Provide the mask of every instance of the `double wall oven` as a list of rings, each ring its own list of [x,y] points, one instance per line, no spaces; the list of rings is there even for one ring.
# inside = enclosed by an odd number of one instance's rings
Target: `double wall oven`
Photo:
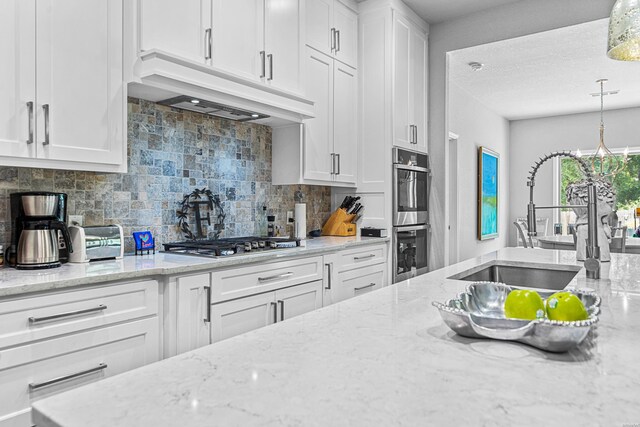
[[[429,216],[429,195],[431,176],[428,155],[421,153],[394,147],[393,152],[393,277],[394,283],[428,272],[429,238],[430,233]]]

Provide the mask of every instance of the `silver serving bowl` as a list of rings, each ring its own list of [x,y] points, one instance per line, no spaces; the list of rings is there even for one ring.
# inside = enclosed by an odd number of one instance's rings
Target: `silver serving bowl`
[[[472,338],[489,338],[522,342],[547,351],[556,352],[565,352],[577,346],[585,339],[591,328],[597,321],[601,299],[596,293],[586,290],[565,289],[581,299],[589,315],[588,319],[581,321],[556,321],[547,319],[525,320],[505,318],[504,303],[510,291],[518,288],[495,282],[475,282],[468,286],[467,291],[459,294],[457,298],[448,300],[444,304],[437,302],[432,303],[440,312],[442,318],[451,329],[460,335]],[[556,292],[536,290],[544,300]]]

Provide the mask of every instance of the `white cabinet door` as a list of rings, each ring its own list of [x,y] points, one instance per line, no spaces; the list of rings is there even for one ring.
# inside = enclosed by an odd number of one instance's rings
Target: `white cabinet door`
[[[140,24],[139,32],[140,36],[139,45],[139,51],[146,51],[154,49],[160,50],[201,63],[205,63],[208,50],[208,31],[211,27],[211,0],[140,0],[139,20]]]
[[[333,177],[333,154],[333,59],[307,46],[306,53],[305,80],[306,96],[314,102],[315,112],[315,118],[305,121],[304,162],[304,179],[330,181]]]
[[[35,106],[36,97],[35,84],[35,0],[7,0],[2,3],[0,17],[0,56],[5,64],[0,69],[0,152],[1,156],[24,157],[35,157],[35,144],[33,140],[35,132],[35,124],[33,120],[33,114],[29,114]]]
[[[394,68],[393,101],[393,141],[394,145],[403,147],[413,149],[412,138],[411,116],[410,112],[413,107],[411,104],[412,99],[410,93],[411,87],[410,55],[411,25],[407,20],[402,17],[397,17],[394,21]]]
[[[11,347],[0,350],[0,402],[0,426],[16,426],[27,427],[33,425],[30,421],[30,406],[35,401],[130,370],[155,362],[159,360],[159,323],[157,317],[153,317],[48,340],[34,342],[25,346]]]
[[[414,149],[427,153],[427,105],[426,101],[427,85],[427,42],[426,35],[416,27],[411,29],[410,60],[411,86],[410,93],[412,98],[411,103],[412,124],[415,126]]]
[[[328,55],[333,55],[332,25],[333,23],[333,0],[307,0],[305,5],[306,9],[306,44]]]
[[[277,316],[279,322],[305,313],[313,311],[322,307],[323,284],[321,279],[316,281],[282,289],[275,292],[275,296],[278,310]]]
[[[211,64],[214,67],[247,79],[255,81],[260,81],[262,73],[262,60],[260,52],[264,50],[264,0],[213,0],[212,52]]]
[[[36,114],[38,127],[37,156],[42,158],[67,161],[118,165],[122,163],[126,145],[123,128],[124,124],[123,45],[123,0],[39,0],[36,7],[37,81],[38,100]]]
[[[357,176],[357,144],[358,140],[357,123],[357,85],[356,70],[335,60],[334,67],[334,126],[333,130],[334,142],[334,152],[338,155],[335,181],[355,184]]]
[[[273,292],[266,293],[215,304],[211,308],[212,312],[211,333],[213,343],[275,323],[276,319],[276,305]]]
[[[334,52],[335,58],[357,69],[357,39],[358,29],[357,14],[353,11],[341,3],[337,1],[334,4],[334,14],[333,12],[335,30],[337,31]]]
[[[210,330],[211,321],[210,316],[211,311],[210,290],[210,274],[201,274],[199,275],[183,277],[177,279],[177,328],[176,334],[177,338],[177,352],[178,354],[210,344],[210,339],[211,335]]]
[[[301,56],[301,33],[300,29],[301,15],[300,0],[265,0],[265,43],[264,50],[266,55],[265,74],[264,80],[270,85],[277,88],[294,92],[300,92]]]

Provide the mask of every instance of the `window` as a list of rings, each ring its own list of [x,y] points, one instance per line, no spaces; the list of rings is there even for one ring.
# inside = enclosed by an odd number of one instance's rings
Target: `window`
[[[640,208],[640,182],[639,178],[640,170],[640,152],[629,155],[629,159],[626,167],[614,177],[612,182],[617,194],[614,209],[617,213],[620,226],[627,226],[629,235],[633,234],[636,226],[636,220],[634,216],[635,208]],[[569,184],[585,179],[576,161],[569,158],[562,158],[560,161],[560,202],[563,206],[567,204],[566,195],[566,189]],[[563,225],[563,234],[568,234],[568,225],[575,223],[576,217],[572,209],[563,209],[560,217],[560,221]],[[585,157],[590,163],[592,158]]]

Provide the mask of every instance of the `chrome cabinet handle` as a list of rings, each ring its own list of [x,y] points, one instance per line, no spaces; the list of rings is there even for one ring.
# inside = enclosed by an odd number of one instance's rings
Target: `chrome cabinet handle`
[[[365,286],[359,287],[354,288],[355,291],[357,291],[369,288],[376,286],[376,283],[370,283],[370,284]]]
[[[418,126],[416,125],[414,125],[414,132],[415,136],[414,138],[414,142],[417,146],[418,142]]]
[[[267,57],[269,60],[269,78],[266,80],[273,80],[273,54],[268,54]]]
[[[29,317],[28,320],[31,325],[38,323],[69,317],[78,315],[94,313],[106,310],[108,306],[104,305],[99,305],[99,306],[92,308],[74,311],[61,313],[49,316],[41,317]]]
[[[212,55],[212,28],[207,28],[205,31],[205,60],[211,59]]]
[[[273,308],[273,312],[274,316],[273,319],[273,323],[277,323],[278,322],[277,313],[277,303],[275,302],[271,302],[270,304]]]
[[[331,28],[331,51],[333,51],[335,50],[336,42],[336,30],[335,28]]]
[[[32,144],[34,141],[34,102],[30,101],[26,103],[28,110],[28,131],[29,135],[28,137],[27,144]]]
[[[272,276],[264,277],[258,277],[258,281],[261,282],[265,282],[274,280],[293,276],[295,274],[292,272],[287,272],[281,274]]]
[[[336,44],[335,52],[337,53],[338,52],[341,50],[340,45],[340,31],[338,30],[335,31],[337,41]]]
[[[265,55],[265,51],[260,51],[261,65],[261,73],[260,78],[262,78],[266,77],[266,66]]]
[[[45,104],[42,106],[44,113],[44,126],[45,138],[43,142],[43,145],[49,145],[50,143],[49,128],[49,116],[50,108],[49,104]]]
[[[284,307],[284,300],[278,300],[278,304],[280,304],[280,321],[284,321],[285,320],[284,317],[285,317],[284,312],[285,308]]]
[[[338,166],[337,169],[336,175],[339,175],[341,173],[341,169],[340,154],[336,153],[337,163]]]
[[[328,263],[324,265],[328,266],[327,267],[327,285],[325,288],[325,289],[330,290],[332,289],[331,279],[331,275],[332,263]]]
[[[373,258],[375,257],[375,254],[371,254],[364,256],[354,257],[354,260],[361,260]]]
[[[30,383],[28,386],[30,392],[32,392],[42,388],[50,386],[73,379],[93,373],[102,371],[107,368],[108,365],[104,363],[100,363],[98,366],[90,369],[67,375],[56,378],[40,383]]]
[[[211,286],[206,286],[204,287],[206,294],[206,304],[207,308],[206,313],[206,317],[204,320],[205,323],[210,323],[211,321],[211,308],[212,304],[211,299]]]
[[[335,174],[335,153],[331,153],[331,170],[330,174],[333,175]]]

